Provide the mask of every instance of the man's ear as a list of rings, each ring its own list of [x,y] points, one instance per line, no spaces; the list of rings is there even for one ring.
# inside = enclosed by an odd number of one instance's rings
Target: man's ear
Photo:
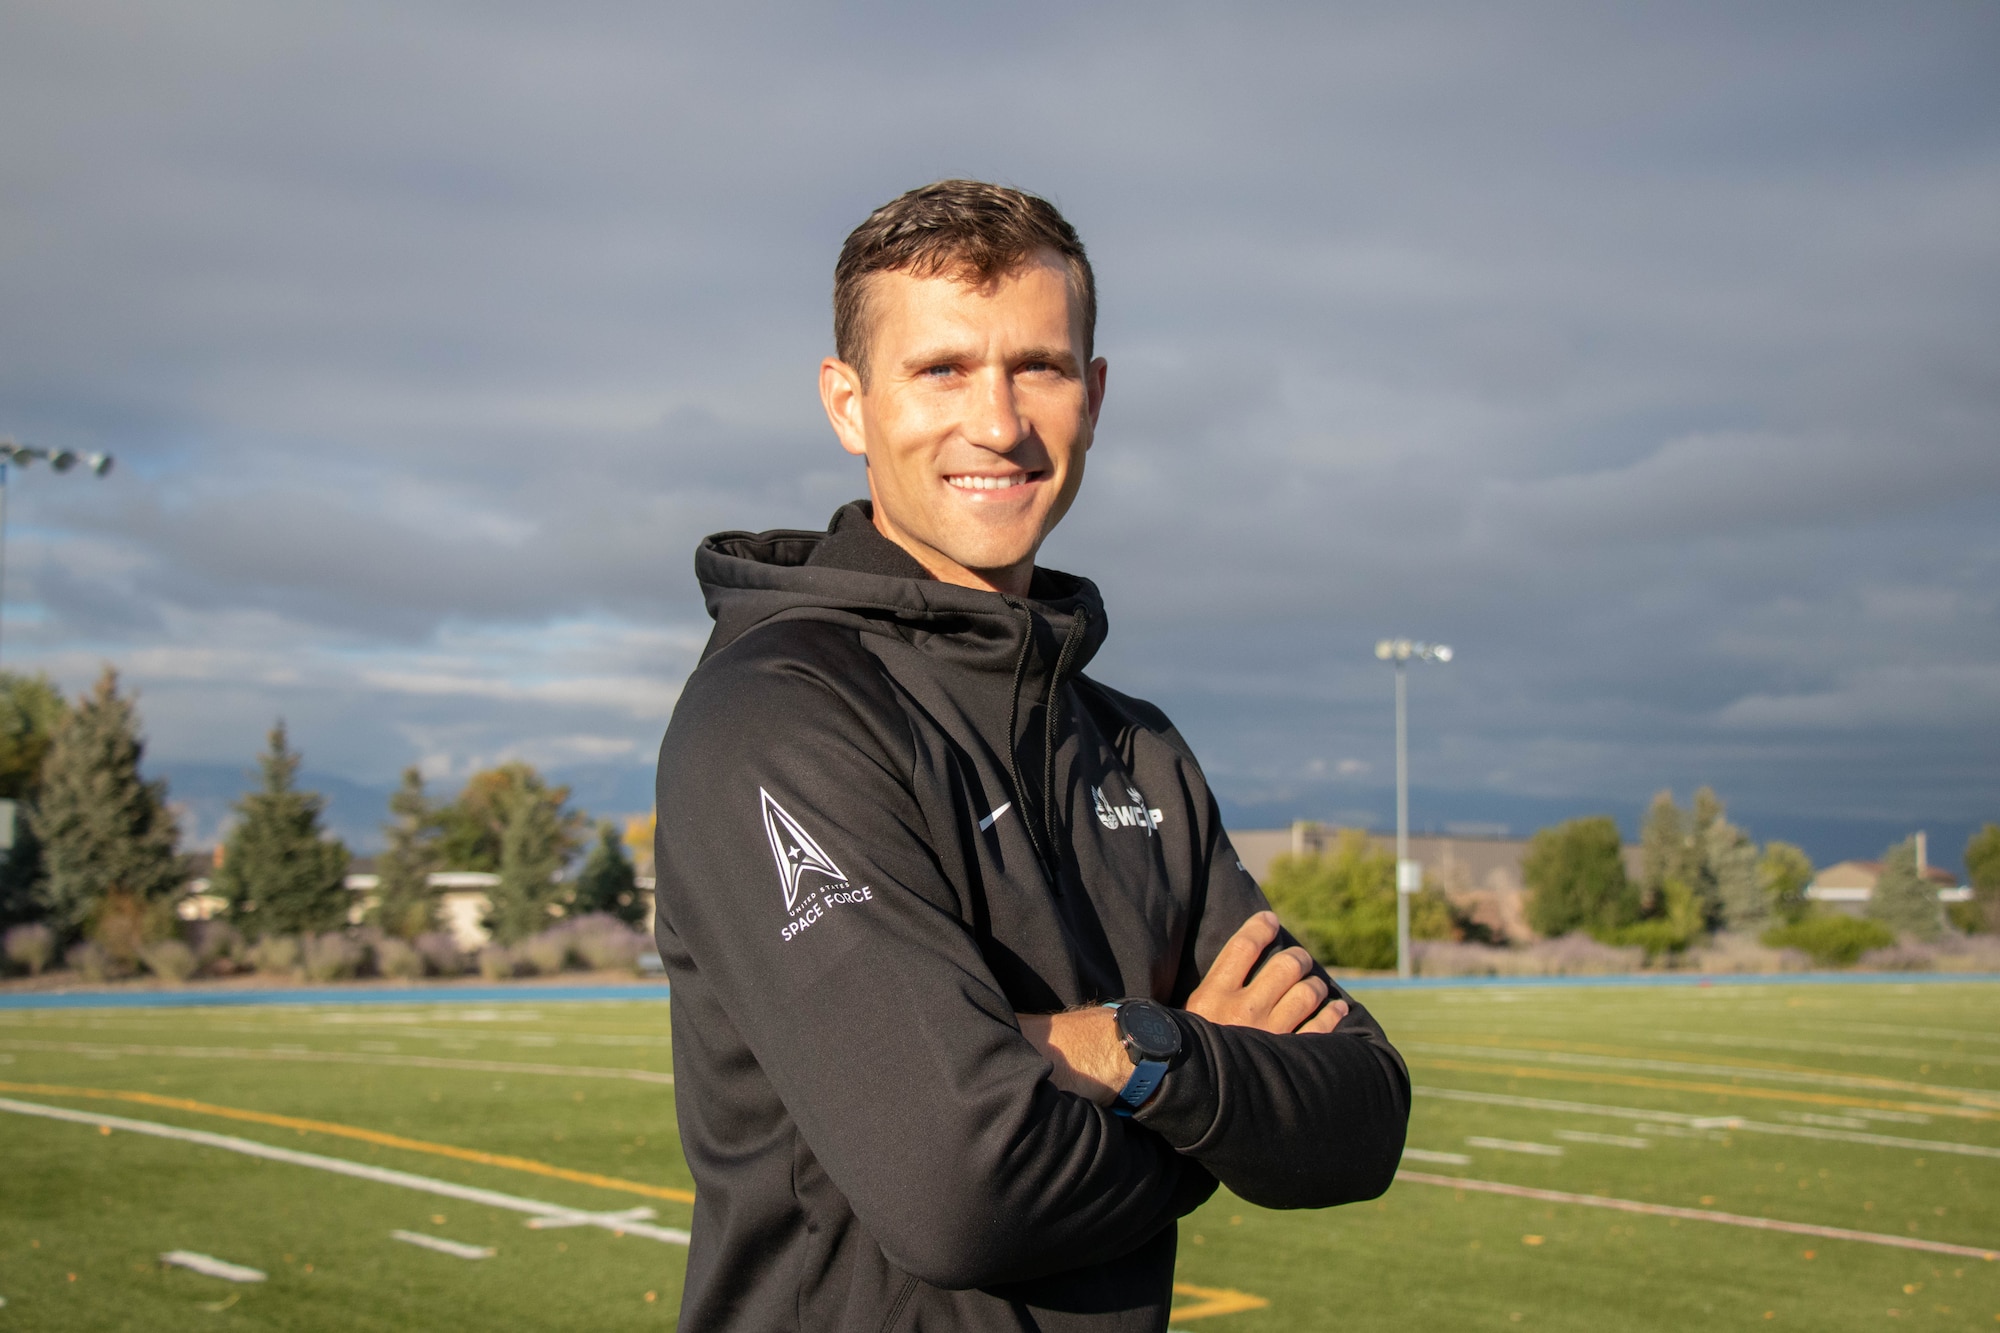
[[[1108,364],[1104,357],[1097,357],[1090,362],[1086,370],[1085,378],[1087,398],[1087,410],[1093,434],[1097,426],[1106,391]]]
[[[864,389],[859,371],[853,366],[835,357],[826,357],[820,365],[819,380],[821,398],[831,424],[843,448],[851,454],[865,458],[867,450],[863,407]]]

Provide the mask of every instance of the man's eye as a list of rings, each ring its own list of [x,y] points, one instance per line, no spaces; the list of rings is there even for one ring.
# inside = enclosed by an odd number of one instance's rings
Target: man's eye
[[[920,374],[925,377],[938,378],[944,378],[956,373],[956,366],[949,364],[940,364],[925,368]]]

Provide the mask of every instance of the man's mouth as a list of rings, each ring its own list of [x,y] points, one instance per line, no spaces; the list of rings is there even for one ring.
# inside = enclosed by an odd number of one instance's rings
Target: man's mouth
[[[1009,489],[1039,479],[1042,474],[1038,471],[995,475],[967,474],[948,475],[944,479],[947,484],[961,490],[988,491]]]

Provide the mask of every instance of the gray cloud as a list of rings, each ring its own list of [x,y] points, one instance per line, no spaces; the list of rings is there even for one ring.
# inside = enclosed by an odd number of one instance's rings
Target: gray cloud
[[[2000,19],[1982,8],[1466,6],[1371,14],[1307,6],[1018,8],[1006,26],[915,6],[287,6],[17,5],[0,73],[0,429],[121,457],[104,483],[32,474],[12,486],[6,657],[78,683],[106,656],[144,686],[156,753],[169,762],[245,759],[280,710],[319,767],[375,783],[417,759],[447,773],[507,752],[551,763],[641,763],[704,630],[688,554],[706,530],[815,524],[863,483],[828,437],[813,391],[833,250],[867,208],[912,183],[954,172],[1008,179],[1055,196],[1084,230],[1099,267],[1113,388],[1084,499],[1047,558],[1100,579],[1115,621],[1103,673],[1166,704],[1238,800],[1368,802],[1386,774],[1385,680],[1367,649],[1385,631],[1453,639],[1464,656],[1419,684],[1418,770],[1450,800],[1522,795],[1630,814],[1655,786],[1712,781],[1753,809],[1919,821],[2000,814],[1995,700],[2000,303],[2000,145],[1991,62]]]

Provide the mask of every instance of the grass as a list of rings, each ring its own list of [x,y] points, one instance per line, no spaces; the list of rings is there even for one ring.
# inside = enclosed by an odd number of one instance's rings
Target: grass
[[[1967,1246],[2000,1247],[2000,985],[1972,984],[1388,991],[1367,998],[1405,1051],[1420,1087],[1407,1170]],[[528,1230],[519,1213],[185,1143],[6,1113],[0,1124],[0,1329],[322,1329],[672,1327],[685,1255],[681,1247],[592,1227]],[[659,1226],[686,1227],[691,1181],[675,1140],[663,1003],[545,1003],[526,991],[522,1003],[0,1012],[0,1096],[229,1135],[593,1211],[651,1205]],[[1584,1329],[1994,1327],[2000,1318],[2000,1262],[1404,1182],[1381,1201],[1320,1213],[1270,1213],[1222,1194],[1182,1224],[1181,1281],[1265,1298],[1264,1308],[1175,1321],[1191,1333],[1306,1329]],[[157,1263],[180,1248],[265,1270],[268,1282],[240,1286]],[[391,1240],[397,1228],[496,1249],[495,1258],[472,1262]],[[1976,1146],[1983,1157],[1867,1140],[1872,1136]],[[633,1183],[640,1193],[582,1181],[586,1175]],[[355,1134],[299,1127],[293,1120],[329,1122]]]

